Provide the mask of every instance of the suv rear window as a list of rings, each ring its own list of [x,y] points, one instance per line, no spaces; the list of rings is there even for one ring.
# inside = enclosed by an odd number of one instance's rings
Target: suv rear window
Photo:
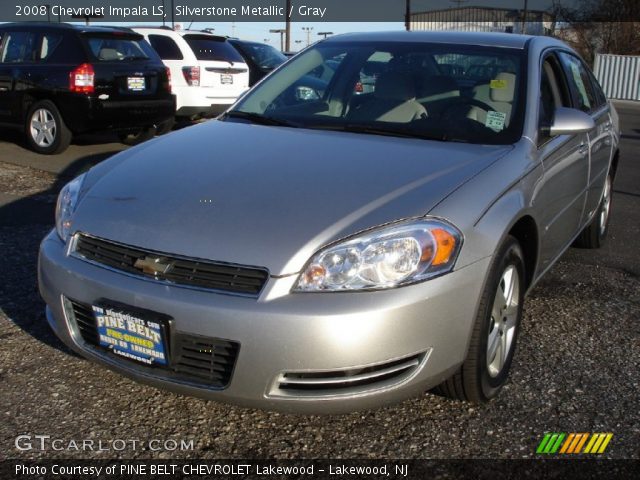
[[[126,36],[116,35],[95,34],[91,35],[85,35],[86,41],[95,59],[99,61],[118,61],[145,60],[157,58],[156,54],[141,36]]]
[[[220,38],[204,35],[198,35],[190,34],[183,37],[187,42],[198,60],[209,60],[216,61],[237,62],[244,63],[244,60],[231,44],[227,42],[225,38]]]

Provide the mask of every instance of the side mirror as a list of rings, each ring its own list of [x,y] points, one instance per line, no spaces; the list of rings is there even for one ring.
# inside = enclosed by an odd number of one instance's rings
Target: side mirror
[[[582,133],[588,132],[595,128],[595,123],[591,117],[591,116],[579,110],[571,108],[560,107],[555,110],[553,122],[549,129],[550,136],[567,135]]]

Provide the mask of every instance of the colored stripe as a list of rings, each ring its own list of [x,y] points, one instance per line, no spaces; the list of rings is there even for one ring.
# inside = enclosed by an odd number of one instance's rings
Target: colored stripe
[[[571,454],[574,453],[577,445],[580,441],[582,438],[582,434],[575,434],[574,440],[568,449],[567,453]]]
[[[550,433],[546,433],[542,441],[540,443],[536,451],[536,453],[540,454],[543,453],[544,449],[552,434]]]
[[[601,433],[597,435],[599,436],[598,437],[590,452],[588,453],[597,453],[598,449],[599,449],[601,444],[604,440],[606,438],[606,434],[602,433]]]
[[[578,444],[577,445],[574,452],[572,453],[576,453],[576,454],[581,452],[583,446],[589,437],[589,434],[585,433],[581,433],[582,437]]]
[[[552,449],[559,434],[555,433],[551,436],[551,437],[545,448],[543,453],[547,454],[551,453],[551,449]]]
[[[599,436],[598,434],[592,434],[590,439],[583,453],[591,453],[591,450],[593,446],[597,440]]]
[[[611,440],[613,436],[613,434],[611,433],[607,433],[605,439],[601,445],[597,453],[600,454],[604,453],[605,450],[607,446]]]
[[[550,453],[555,454],[559,448],[566,435],[565,433],[560,433],[556,442],[553,446],[550,452]]]
[[[566,440],[563,445],[559,453],[562,454],[566,453],[567,450],[571,444],[574,439],[576,435],[575,433],[571,433]]]

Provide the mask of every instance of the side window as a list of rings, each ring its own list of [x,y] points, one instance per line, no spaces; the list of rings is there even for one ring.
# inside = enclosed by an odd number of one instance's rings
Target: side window
[[[11,31],[6,33],[6,38],[4,43],[4,47],[0,61],[4,63],[18,63],[31,62],[35,61],[36,55],[36,34],[31,32]]]
[[[593,90],[594,90],[596,102],[598,108],[602,106],[607,103],[607,98],[594,74],[589,70],[587,68],[587,71],[591,80]]]
[[[46,33],[42,35],[42,37],[39,52],[39,57],[38,57],[40,61],[49,61],[53,54],[60,44],[62,40],[62,35],[53,33]]]
[[[559,54],[565,70],[571,90],[573,99],[573,106],[585,112],[590,112],[597,107],[597,102],[589,74],[586,68],[583,64],[580,59],[573,55],[563,52]]]
[[[550,138],[548,133],[548,129],[552,124],[555,112],[558,107],[566,106],[570,106],[563,77],[559,70],[555,56],[548,56],[543,63],[541,73],[539,116],[539,125],[538,146],[546,143]]]
[[[183,56],[178,46],[172,38],[162,35],[149,35],[149,41],[151,45],[158,54],[162,60],[182,60]]]

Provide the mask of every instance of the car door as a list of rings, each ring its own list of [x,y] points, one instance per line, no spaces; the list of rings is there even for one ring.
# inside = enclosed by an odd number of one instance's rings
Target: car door
[[[603,94],[595,90],[592,77],[589,73],[588,69],[579,57],[567,52],[560,52],[559,57],[565,71],[571,91],[573,106],[592,116],[596,127],[588,133],[590,150],[589,161],[589,176],[584,210],[582,220],[583,225],[588,223],[593,216],[599,205],[612,153],[612,141],[610,108]]]
[[[555,52],[548,52],[541,63],[540,75],[537,80],[540,85],[538,148],[538,155],[543,165],[544,173],[537,187],[534,199],[534,205],[541,223],[540,268],[544,270],[560,255],[578,233],[581,226],[589,172],[589,140],[586,133],[574,135],[560,135],[552,137],[548,133],[556,108],[561,107],[572,107],[571,96],[566,77]]]
[[[23,119],[22,104],[22,96],[24,91],[30,88],[30,79],[31,69],[35,63],[36,55],[36,44],[38,33],[19,30],[9,30],[4,33],[2,41],[2,48],[0,52],[0,123],[21,123]]]

